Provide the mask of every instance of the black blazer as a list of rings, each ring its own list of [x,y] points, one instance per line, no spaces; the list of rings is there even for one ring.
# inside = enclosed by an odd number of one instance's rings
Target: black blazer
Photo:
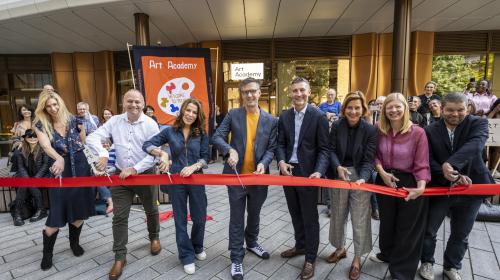
[[[453,151],[444,119],[434,122],[425,128],[429,145],[429,160],[431,171],[431,181],[430,186],[449,186],[450,182],[444,178],[442,170],[442,165],[445,161],[449,163],[462,174],[469,176],[473,183],[480,184],[485,184],[492,183],[492,178],[483,160],[481,155],[488,137],[488,123],[486,119],[469,115],[456,127],[454,134],[454,147]]]
[[[33,176],[29,176],[28,167],[28,159],[24,157],[20,149],[16,149],[13,156],[15,157],[17,166],[18,168],[17,172],[15,176],[25,178],[31,177],[36,178],[49,177],[49,169],[51,162],[50,158],[45,154],[41,148],[40,149],[38,155],[34,160],[35,162],[35,166],[36,174]]]
[[[330,154],[330,166],[335,175],[337,172],[337,167],[343,164],[348,145],[352,145],[353,156],[352,156],[354,168],[356,169],[360,179],[364,179],[367,183],[371,177],[374,166],[374,157],[376,149],[377,131],[376,127],[361,118],[355,139],[353,143],[348,143],[348,123],[346,118],[341,118],[341,119],[333,123],[331,129],[329,142],[331,151]]]
[[[329,126],[328,121],[324,113],[311,106],[307,106],[304,116],[298,140],[297,155],[300,166],[303,173],[309,175],[315,172],[318,172],[324,175],[328,166],[329,158],[329,153],[328,136]],[[278,146],[276,150],[276,156],[279,163],[282,160],[288,163],[291,157],[294,145],[295,131],[295,119],[294,108],[292,107],[281,114],[279,118],[278,127]]]

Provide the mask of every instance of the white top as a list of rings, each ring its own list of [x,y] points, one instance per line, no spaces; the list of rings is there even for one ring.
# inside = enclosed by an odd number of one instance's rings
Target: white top
[[[111,138],[116,152],[116,167],[121,170],[132,167],[140,174],[154,166],[154,158],[146,153],[142,149],[143,143],[159,132],[158,126],[156,122],[142,113],[137,121],[132,123],[127,119],[127,113],[123,113],[112,117],[100,127],[86,138],[87,144],[98,153],[99,157],[105,157],[109,158],[109,154],[107,150],[103,148],[101,140]]]
[[[295,123],[294,130],[295,131],[294,138],[294,143],[291,157],[289,162],[292,163],[299,163],[297,154],[298,144],[300,133],[301,128],[304,116],[307,108],[307,103],[306,106],[299,112],[294,109],[294,116],[295,114],[294,121],[294,125]]]

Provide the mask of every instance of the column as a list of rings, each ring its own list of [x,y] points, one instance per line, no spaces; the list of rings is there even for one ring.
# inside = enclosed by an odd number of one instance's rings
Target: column
[[[400,92],[405,94],[408,86],[408,71],[410,55],[411,21],[412,0],[396,0],[395,2],[393,35],[392,62],[392,71],[391,92]]]

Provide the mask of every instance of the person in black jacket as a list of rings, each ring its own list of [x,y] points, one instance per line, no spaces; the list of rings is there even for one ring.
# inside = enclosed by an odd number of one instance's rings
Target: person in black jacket
[[[281,174],[287,176],[291,175],[296,176],[314,178],[319,178],[324,175],[328,166],[329,157],[328,138],[329,128],[327,117],[320,111],[307,104],[311,91],[310,84],[306,79],[299,77],[292,81],[290,88],[290,94],[292,99],[293,107],[285,111],[280,115],[278,125],[278,145],[276,152]],[[319,243],[319,217],[317,209],[318,187],[297,187],[285,186],[284,191],[295,234],[295,247],[281,253],[281,257],[290,258],[300,255],[305,255],[305,260],[300,279],[311,279],[314,275],[315,264]]]
[[[358,91],[347,94],[341,109],[342,118],[332,124],[330,135],[330,166],[333,172],[337,174],[336,179],[353,182],[360,184],[369,181],[374,168],[374,156],[376,148],[377,131],[375,127],[367,122],[363,117],[367,115],[368,110],[363,92]],[[330,242],[336,249],[326,260],[330,263],[336,263],[347,256],[346,241],[348,216],[350,212],[353,232],[354,256],[349,273],[349,279],[354,280],[359,279],[361,270],[361,256],[371,251],[372,247],[371,221],[369,204],[371,193],[366,191],[343,189],[330,189],[332,212],[330,222],[330,232],[329,236]]]
[[[14,155],[16,159],[17,168],[16,177],[27,178],[38,178],[47,177],[50,163],[49,158],[43,151],[38,144],[38,140],[35,131],[31,129],[27,129],[24,135],[20,148],[15,150]],[[40,191],[38,188],[30,187],[18,188],[15,203],[16,201],[14,216],[14,226],[20,226],[25,224],[21,216],[21,210],[29,192],[33,198],[36,205],[36,213],[30,218],[30,222],[35,222],[42,219],[47,216],[43,206],[42,196]]]
[[[488,123],[486,119],[471,115],[467,115],[467,97],[460,93],[450,93],[443,98],[442,104],[443,108],[442,113],[443,118],[426,127],[426,132],[429,143],[429,158],[432,179],[429,186],[445,186],[452,187],[456,185],[481,184],[493,183],[491,176],[482,158],[481,154],[488,137]],[[434,256],[437,232],[441,225],[447,213],[451,213],[450,226],[451,231],[444,254],[444,273],[450,280],[461,279],[459,272],[461,268],[461,263],[468,246],[467,240],[484,197],[476,196],[456,195],[452,196],[446,196],[430,197],[428,221],[421,258],[421,266],[418,273],[425,279],[434,279],[434,272],[432,267],[435,261]]]

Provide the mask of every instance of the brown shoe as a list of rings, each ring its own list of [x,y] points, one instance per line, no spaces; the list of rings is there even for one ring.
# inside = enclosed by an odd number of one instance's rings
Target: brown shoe
[[[109,280],[116,280],[121,276],[123,269],[124,268],[126,264],[126,260],[116,260],[111,269],[109,273]]]
[[[150,250],[152,255],[158,255],[161,251],[162,248],[161,247],[160,241],[159,239],[155,239],[151,241],[150,246]]]
[[[284,251],[280,254],[282,258],[291,258],[299,255],[303,255],[305,254],[305,250],[303,249],[296,249],[295,247]]]
[[[337,249],[337,250],[333,252],[330,256],[328,256],[326,260],[327,260],[328,263],[336,263],[340,260],[344,258],[346,258],[347,254],[345,249]]]
[[[349,279],[352,280],[358,280],[360,276],[360,268],[357,266],[351,265],[351,267],[349,273]]]
[[[315,265],[316,264],[305,261],[303,268],[301,272],[300,277],[301,280],[308,279],[312,278],[314,275]]]

